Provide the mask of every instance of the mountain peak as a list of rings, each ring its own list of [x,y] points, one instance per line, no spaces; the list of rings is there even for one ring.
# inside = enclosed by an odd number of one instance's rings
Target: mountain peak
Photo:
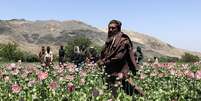
[[[30,21],[22,19],[12,19],[10,20],[1,20],[0,27],[0,39],[5,41],[0,41],[0,43],[4,43],[9,42],[5,40],[12,40],[19,43],[18,44],[22,47],[20,48],[27,51],[28,50],[33,51],[31,52],[36,53],[38,52],[41,45],[46,45],[54,47],[56,53],[57,52],[56,47],[61,44],[66,45],[67,41],[74,37],[79,36],[85,36],[92,40],[94,44],[102,46],[107,36],[107,29],[99,29],[81,21],[75,20],[67,20],[63,21],[51,20],[42,20]],[[135,32],[134,31],[122,30],[128,35],[132,41],[135,47],[140,46],[142,47],[144,52],[145,52],[145,56],[150,57],[157,55],[159,56],[163,55],[170,56],[179,57],[185,53],[183,52],[190,52],[185,50],[179,49],[169,44],[151,36],[147,35],[143,33]],[[191,52],[192,53],[201,56],[201,54],[195,52]]]

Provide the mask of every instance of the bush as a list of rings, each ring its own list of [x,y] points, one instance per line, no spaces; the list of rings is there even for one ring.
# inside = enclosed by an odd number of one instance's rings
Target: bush
[[[24,52],[18,49],[17,48],[17,44],[15,43],[10,43],[6,44],[0,44],[0,57],[4,59],[1,60],[6,61],[16,61],[21,60],[25,62],[37,62],[38,60],[38,59],[37,55],[32,54],[27,52]]]
[[[101,54],[102,48],[102,47],[96,45],[96,46],[93,47],[96,49],[97,54]]]
[[[201,59],[197,56],[193,55],[189,53],[184,53],[186,54],[182,55],[182,59],[181,57],[182,62],[197,62]]]
[[[3,44],[1,45],[0,56],[8,60],[9,61],[14,60],[16,56],[15,57],[17,49],[17,44],[15,43],[9,43],[7,44]]]
[[[27,62],[38,62],[39,60],[37,55],[26,52],[24,52],[22,61]]]
[[[59,60],[59,54],[53,54],[53,62],[58,62]],[[65,60],[64,59],[64,61],[65,61]]]
[[[175,62],[179,61],[179,58],[175,57],[163,56],[162,55],[159,59],[159,62]]]
[[[14,60],[15,61],[21,60],[24,61],[24,52],[20,51],[21,50],[16,50]]]

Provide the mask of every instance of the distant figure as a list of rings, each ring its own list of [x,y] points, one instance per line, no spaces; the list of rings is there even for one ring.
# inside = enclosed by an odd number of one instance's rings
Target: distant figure
[[[76,67],[80,67],[81,63],[84,62],[85,59],[83,54],[82,51],[81,51],[79,46],[74,46],[74,51],[73,60],[72,58],[73,62],[78,66]]]
[[[98,59],[98,54],[95,48],[93,47],[89,47],[91,48],[87,48],[85,53],[87,60],[88,58],[90,62],[95,63]]]
[[[137,64],[142,65],[143,65],[143,59],[144,57],[141,49],[138,45],[137,48],[137,49],[135,53],[135,57]]]
[[[63,65],[63,64],[65,60],[65,57],[64,59],[65,55],[65,49],[64,51],[63,46],[60,46],[59,53],[59,64]]]
[[[45,51],[45,47],[43,46],[42,45],[41,50],[39,53],[39,59],[41,64],[45,63],[44,62]]]
[[[91,62],[91,61],[87,56],[85,59],[85,63],[88,64],[92,63]]]
[[[23,60],[18,60],[18,65],[21,65],[22,61]]]
[[[44,61],[47,67],[48,66],[49,66],[53,64],[52,62],[53,60],[53,54],[51,50],[50,52],[50,48],[51,47],[47,46],[47,51],[45,52]]]
[[[74,46],[74,53],[80,53],[80,51],[79,46]]]
[[[152,64],[158,64],[159,62],[157,57],[154,57],[154,63]]]

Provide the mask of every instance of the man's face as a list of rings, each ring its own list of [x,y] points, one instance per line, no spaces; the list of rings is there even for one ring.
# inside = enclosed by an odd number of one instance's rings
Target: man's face
[[[112,24],[109,24],[108,29],[108,35],[111,36],[115,35],[115,34],[119,31],[117,25],[118,27],[118,25],[114,23],[110,23]]]

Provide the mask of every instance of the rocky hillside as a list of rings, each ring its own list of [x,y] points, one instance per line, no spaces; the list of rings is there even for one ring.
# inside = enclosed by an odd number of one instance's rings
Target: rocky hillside
[[[40,50],[40,46],[44,45],[47,46],[47,45],[51,46],[54,52],[57,53],[59,44],[60,45],[65,45],[68,40],[71,39],[76,36],[80,36],[83,35],[89,38],[97,45],[103,45],[107,35],[107,30],[105,29],[99,29],[87,24],[80,21],[73,20],[65,21],[57,21],[53,20],[41,21],[29,21],[22,19],[13,19],[11,20],[0,20],[0,43],[4,43],[13,42],[13,41],[19,44],[20,48],[23,50],[31,52],[36,54]],[[149,57],[165,55],[170,56],[179,57],[185,52],[189,52],[191,51],[189,51],[176,48],[173,46],[160,40],[150,36],[140,33],[131,31],[123,30],[123,32],[127,33],[130,37],[133,42],[134,46],[140,46],[142,47],[145,54],[145,56]],[[191,53],[201,56],[201,54],[197,52],[191,52]]]

